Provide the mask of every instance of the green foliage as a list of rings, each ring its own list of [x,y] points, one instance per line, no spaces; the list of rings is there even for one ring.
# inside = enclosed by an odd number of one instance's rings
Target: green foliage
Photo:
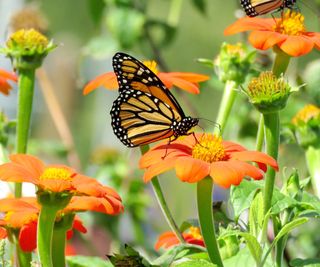
[[[109,262],[106,260],[102,259],[98,257],[80,256],[71,256],[67,257],[67,262],[69,267],[86,267],[90,266],[101,267],[112,267],[113,265]]]

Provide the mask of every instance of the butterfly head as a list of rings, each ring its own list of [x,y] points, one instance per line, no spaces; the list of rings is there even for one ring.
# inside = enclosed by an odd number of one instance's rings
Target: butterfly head
[[[175,121],[173,122],[172,127],[174,134],[172,134],[176,137],[177,137],[190,134],[189,133],[190,129],[198,125],[199,119],[197,118],[193,118],[189,116],[185,117],[180,121],[179,122]]]

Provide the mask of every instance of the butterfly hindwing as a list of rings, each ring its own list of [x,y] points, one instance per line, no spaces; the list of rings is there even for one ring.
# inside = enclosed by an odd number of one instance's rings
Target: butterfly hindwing
[[[295,4],[296,0],[241,0],[240,3],[248,16],[252,17],[265,14],[280,9],[286,8],[290,8]]]
[[[136,146],[146,144],[167,138],[173,136],[172,121],[175,120],[181,120],[181,115],[169,107],[170,106],[151,95],[151,94],[133,90],[128,90],[119,94],[119,97],[114,102],[111,112],[112,126],[117,137],[127,146],[133,147]]]

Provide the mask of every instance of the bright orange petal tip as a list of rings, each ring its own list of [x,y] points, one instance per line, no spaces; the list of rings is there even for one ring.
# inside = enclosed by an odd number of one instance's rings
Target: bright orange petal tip
[[[166,249],[176,245],[181,244],[180,243],[174,232],[164,232],[164,233],[160,235],[155,245],[155,250],[159,250],[162,247]],[[186,230],[182,235],[185,241],[190,244],[198,245],[204,247],[205,247],[204,241],[199,229],[200,228],[191,226],[191,227]]]
[[[179,179],[184,182],[193,183],[199,181],[207,176],[211,176],[215,183],[225,188],[229,188],[232,185],[238,185],[246,177],[250,177],[254,179],[259,180],[263,178],[263,174],[267,165],[278,171],[277,162],[271,157],[261,152],[247,150],[243,147],[235,143],[228,141],[223,141],[221,137],[209,134],[196,134],[196,139],[193,135],[188,136],[180,141],[174,141],[169,144],[162,143],[154,147],[141,157],[139,165],[141,169],[145,169],[144,180],[149,181],[155,176],[172,169],[176,169],[176,174]],[[258,167],[251,164],[252,162],[257,163]]]
[[[101,86],[105,87],[107,89],[117,89],[118,87],[116,76],[114,73],[115,72],[108,72],[106,73],[105,73],[96,77],[96,78],[92,80],[85,86],[83,91],[83,95],[87,95],[88,94],[96,89]]]
[[[284,52],[289,55],[295,57],[304,55],[312,51],[313,48],[320,49],[320,33],[307,31],[304,22],[304,18],[301,13],[298,13],[290,10],[284,14],[282,18],[271,19],[265,18],[252,18],[246,17],[240,19],[225,29],[224,34],[228,35],[246,31],[251,31],[249,38],[251,45],[257,49],[264,50],[268,49],[276,45]]]
[[[3,69],[0,69],[0,92],[1,92],[5,95],[9,95],[9,93],[12,88],[8,81],[9,80],[14,81],[12,82],[17,82],[18,78],[16,74],[12,72],[9,72]]]

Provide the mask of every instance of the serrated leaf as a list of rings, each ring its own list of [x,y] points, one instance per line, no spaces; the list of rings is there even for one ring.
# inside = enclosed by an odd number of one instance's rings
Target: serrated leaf
[[[90,266],[101,267],[113,267],[113,266],[107,259],[103,259],[98,257],[77,256],[68,256],[67,258],[67,262],[69,267],[86,267]]]

